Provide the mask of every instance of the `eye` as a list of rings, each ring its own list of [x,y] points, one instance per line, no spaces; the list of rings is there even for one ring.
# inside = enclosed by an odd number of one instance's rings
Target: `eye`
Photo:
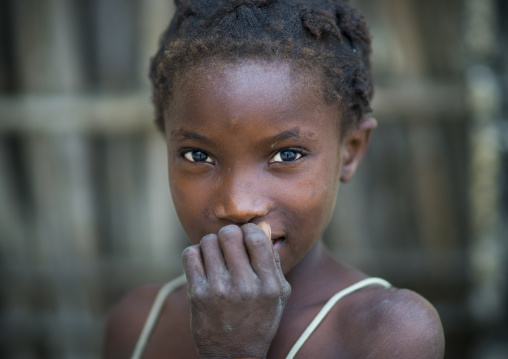
[[[183,157],[190,162],[199,163],[213,163],[213,160],[211,156],[204,152],[199,150],[190,150],[183,153]]]
[[[288,163],[293,162],[301,158],[303,154],[299,151],[289,149],[285,149],[285,150],[280,151],[275,154],[270,161],[270,163]]]

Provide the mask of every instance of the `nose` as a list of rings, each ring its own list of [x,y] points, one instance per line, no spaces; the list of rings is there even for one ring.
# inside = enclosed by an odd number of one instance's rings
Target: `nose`
[[[270,210],[270,202],[265,193],[265,185],[260,181],[251,181],[255,177],[230,174],[224,178],[218,190],[217,199],[214,210],[215,216],[219,219],[238,224],[242,224],[250,222],[258,218],[266,215]]]

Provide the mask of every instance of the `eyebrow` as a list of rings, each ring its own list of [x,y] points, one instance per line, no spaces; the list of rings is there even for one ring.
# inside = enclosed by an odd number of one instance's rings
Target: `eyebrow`
[[[208,138],[204,136],[192,131],[187,131],[182,129],[178,129],[171,132],[170,137],[173,140],[184,140],[189,139],[193,140],[208,141]]]
[[[184,140],[188,139],[193,140],[198,140],[206,142],[210,142],[208,138],[204,136],[192,131],[188,131],[181,129],[171,131],[170,136],[171,140]],[[274,136],[269,138],[268,140],[275,143],[281,141],[291,138],[300,138],[300,131],[299,127],[295,127],[291,129],[284,131]]]
[[[270,138],[271,141],[276,142],[284,140],[291,138],[296,138],[300,137],[300,129],[297,127],[291,129],[290,130],[284,131]]]

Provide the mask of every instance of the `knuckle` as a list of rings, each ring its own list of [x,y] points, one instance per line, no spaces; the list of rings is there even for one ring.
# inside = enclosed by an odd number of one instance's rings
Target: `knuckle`
[[[258,291],[256,286],[250,283],[245,283],[243,282],[237,286],[237,295],[238,295],[240,299],[245,300],[250,299],[256,296],[257,292]]]
[[[266,236],[262,229],[257,225],[253,223],[247,223],[243,225],[242,225],[241,229],[246,236],[251,236],[257,234],[257,235],[261,235],[262,237],[266,237]]]
[[[262,229],[257,225],[253,223],[247,223],[241,226],[242,230],[247,231],[262,231]]]
[[[192,245],[194,246],[190,246],[184,249],[182,253],[182,259],[185,261],[190,259],[196,256],[200,252],[199,245]]]
[[[245,237],[245,241],[252,245],[257,247],[259,246],[263,246],[267,244],[267,237],[263,234],[265,233],[255,232],[251,232]]]
[[[229,290],[228,286],[225,283],[219,282],[215,284],[212,289],[214,297],[215,297],[222,300],[222,299],[229,297]]]
[[[235,238],[243,236],[242,235],[241,229],[236,225],[228,225],[224,227],[223,227],[219,230],[218,235],[220,238],[227,239],[225,240]]]
[[[284,304],[288,300],[290,296],[292,291],[291,286],[288,282],[284,280],[282,291],[282,297]]]
[[[204,285],[197,285],[188,289],[188,297],[189,301],[193,303],[196,303],[207,302],[208,292]]]
[[[217,235],[215,234],[208,234],[201,238],[200,244],[201,246],[206,247],[211,245],[215,242],[217,241]]]
[[[220,234],[218,240],[222,247],[231,245],[232,244],[237,243],[241,243],[244,241],[243,240],[242,236],[238,235],[234,235],[233,233],[230,233],[226,234]]]
[[[262,292],[265,297],[271,298],[280,297],[281,293],[281,289],[279,285],[273,281],[271,281],[266,283],[263,287]]]

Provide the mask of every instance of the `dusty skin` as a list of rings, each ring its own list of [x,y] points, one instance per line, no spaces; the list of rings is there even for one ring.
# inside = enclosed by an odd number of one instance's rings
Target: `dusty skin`
[[[221,70],[196,69],[181,77],[176,85],[179,90],[171,101],[171,111],[165,114],[170,188],[179,218],[192,244],[182,254],[188,284],[169,296],[142,358],[233,358],[237,357],[284,358],[301,333],[331,296],[340,290],[367,276],[333,259],[322,243],[321,237],[333,210],[339,183],[349,181],[366,151],[375,121],[369,118],[341,138],[338,128],[341,115],[336,106],[322,101],[320,76],[300,71],[286,63],[246,61],[222,65]],[[434,308],[418,294],[407,290],[371,286],[342,298],[298,353],[297,358],[421,358],[443,358],[444,340],[440,320]],[[110,314],[104,348],[104,358],[129,358],[160,285],[148,285],[135,290],[122,299]]]

